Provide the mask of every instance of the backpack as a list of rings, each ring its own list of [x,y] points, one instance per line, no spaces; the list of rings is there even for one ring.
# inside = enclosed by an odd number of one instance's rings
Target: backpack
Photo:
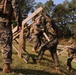
[[[9,14],[9,12],[10,12],[12,8],[10,7],[12,7],[10,2],[12,1],[10,0],[0,0],[0,14]],[[9,9],[9,10],[8,11],[8,9]]]

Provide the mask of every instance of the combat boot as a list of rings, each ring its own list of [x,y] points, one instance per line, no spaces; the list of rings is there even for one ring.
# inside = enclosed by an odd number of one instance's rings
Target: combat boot
[[[72,67],[71,69],[68,65],[67,67],[67,71],[70,72],[72,71]]]
[[[32,60],[36,63],[40,63],[42,61],[39,59],[32,58]]]
[[[55,67],[56,72],[59,73],[60,73],[60,69],[61,71],[60,67]]]
[[[2,74],[3,73],[9,73],[11,71],[10,67],[10,63],[5,63],[4,66]]]

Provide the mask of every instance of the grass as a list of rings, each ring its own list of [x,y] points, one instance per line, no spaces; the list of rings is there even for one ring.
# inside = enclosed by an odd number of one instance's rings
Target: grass
[[[41,62],[42,63],[37,63],[37,64],[33,62],[31,57],[30,58],[28,63],[24,63],[26,62],[22,60],[24,59],[19,58],[16,51],[14,49],[13,51],[13,55],[12,56],[13,60],[11,66],[11,67],[13,70],[13,72],[6,74],[4,75],[68,75],[67,72],[66,67],[65,63],[66,65],[66,58],[68,57],[64,56],[59,56],[60,63],[61,71],[60,73],[56,73],[56,71],[54,69],[54,64],[52,60],[51,56],[45,56],[45,54]],[[27,42],[26,46],[27,44],[26,49],[30,54],[30,56],[35,57],[37,56],[37,53],[35,53],[31,51],[32,47],[32,44],[28,43]],[[72,72],[71,71],[70,75],[76,75],[76,66],[75,62],[72,62],[73,68],[74,68]],[[3,60],[1,54],[0,55],[0,67],[3,68]],[[0,71],[0,75],[2,75],[2,71]],[[48,53],[49,54],[48,50],[47,52],[46,50],[46,55]],[[25,55],[26,58],[26,53],[23,52]]]

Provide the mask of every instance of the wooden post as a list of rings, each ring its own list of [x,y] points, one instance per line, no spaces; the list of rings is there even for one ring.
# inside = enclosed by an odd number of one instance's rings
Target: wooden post
[[[20,32],[16,32],[17,28],[17,26],[12,30],[13,36],[13,40],[17,39],[15,38],[19,36],[19,40],[18,44],[19,42],[18,51],[17,49],[13,44],[13,48],[18,52],[18,55],[21,59],[22,50],[26,48],[22,46],[26,46],[25,45],[26,44],[22,41],[25,41],[24,34],[24,29],[26,29],[25,26],[26,23],[36,15],[44,9],[41,7],[39,8],[29,16],[25,19],[22,21],[22,30]],[[29,24],[30,26],[33,22],[34,24],[34,21],[30,24]],[[41,16],[40,14],[39,18]],[[23,44],[24,44],[24,45],[23,45]]]
[[[48,42],[49,41],[50,41],[49,37],[47,36],[45,32],[43,32],[43,34]]]

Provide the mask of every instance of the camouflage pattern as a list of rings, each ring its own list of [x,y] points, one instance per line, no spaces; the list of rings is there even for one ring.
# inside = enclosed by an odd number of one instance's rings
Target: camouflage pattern
[[[4,63],[11,63],[12,61],[12,36],[11,25],[7,27],[6,23],[4,22],[1,23],[0,21],[0,41],[2,53],[2,56],[4,60]]]
[[[33,39],[34,44],[33,48],[35,51],[40,47],[41,43],[41,33],[42,35],[41,30],[40,25],[39,25],[36,23],[34,23],[31,28],[30,30],[32,38],[30,39]]]
[[[12,29],[11,29],[11,20],[12,20],[12,15],[14,16],[12,13],[13,13],[13,11],[15,11],[15,13],[17,13],[16,17],[15,18],[17,17],[17,20],[16,21],[18,22],[18,25],[21,25],[21,23],[20,23],[21,21],[19,20],[20,19],[20,16],[19,16],[19,8],[18,8],[18,3],[17,0],[12,0],[12,2],[10,2],[10,5],[11,5],[11,3],[12,3],[11,11],[10,9],[8,9],[9,10],[9,14],[4,14],[3,13],[2,14],[0,13],[0,44],[1,44],[2,56],[4,60],[4,63],[11,63],[12,62]],[[16,2],[15,1],[16,1]],[[18,17],[17,17],[18,16]],[[20,22],[19,22],[20,21]]]
[[[56,33],[53,27],[52,28],[52,24],[51,21],[47,21],[46,25],[47,33],[47,34],[50,39],[50,41],[45,43],[41,48],[39,51],[38,56],[38,60],[41,60],[45,51],[48,50],[49,50],[50,54],[51,52],[52,57],[53,61],[54,59],[55,67],[59,67],[60,66],[58,56],[57,55],[57,51],[56,53],[57,49],[58,41]]]
[[[12,0],[11,4],[12,3],[13,12],[13,16],[14,16],[17,23],[17,25],[21,26],[22,24],[22,14],[21,13],[19,0]]]
[[[76,47],[73,41],[71,40],[68,41],[68,42],[70,45],[67,50],[68,54],[67,63],[67,68],[69,71],[73,68],[72,67],[71,63],[74,58],[76,58]]]

